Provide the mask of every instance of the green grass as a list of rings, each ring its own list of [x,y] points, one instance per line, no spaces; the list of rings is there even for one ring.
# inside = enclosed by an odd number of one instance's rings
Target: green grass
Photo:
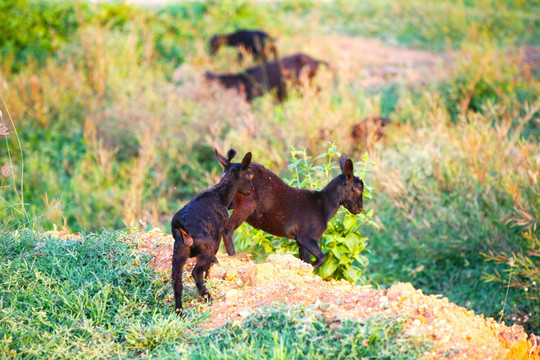
[[[323,319],[319,311],[310,308],[280,306],[262,309],[250,316],[243,323],[232,323],[195,339],[194,346],[179,352],[188,359],[346,359],[359,358],[376,359],[420,359],[425,351],[429,350],[431,345],[428,341],[401,333],[406,318],[402,317],[382,316],[369,318],[365,321],[347,320],[330,324]]]
[[[0,241],[0,356],[11,358],[91,358],[132,357],[136,354],[149,352],[158,347],[185,338],[201,318],[192,312],[185,318],[177,318],[166,301],[167,295],[171,290],[166,278],[156,275],[147,267],[149,260],[137,253],[122,240],[122,234],[107,232],[98,235],[88,235],[79,240],[64,240],[28,231],[14,233],[1,233]]]
[[[264,309],[248,318],[245,323],[228,324],[219,329],[205,332],[198,328],[200,321],[209,315],[203,310],[197,314],[199,299],[196,291],[187,287],[186,296],[190,309],[185,317],[177,317],[167,299],[173,294],[168,278],[156,274],[147,267],[149,259],[141,255],[122,240],[125,235],[108,232],[88,235],[78,240],[66,240],[28,231],[0,234],[0,357],[24,359],[52,358],[95,359],[152,357],[159,358],[218,359],[313,358],[364,356],[375,359],[416,359],[430,346],[426,341],[400,334],[405,318],[379,317],[362,322],[344,320],[337,329],[326,324],[319,312],[311,309],[281,307]]]
[[[420,0],[401,1],[397,0],[384,1],[370,0],[356,3],[343,0],[323,7],[321,17],[330,29],[349,34],[380,38],[386,42],[443,51],[448,48],[459,48],[466,42],[492,39],[502,44],[512,43],[538,45],[540,37],[540,20],[532,14],[538,10],[538,2],[495,0],[469,1],[432,1],[428,3]]]

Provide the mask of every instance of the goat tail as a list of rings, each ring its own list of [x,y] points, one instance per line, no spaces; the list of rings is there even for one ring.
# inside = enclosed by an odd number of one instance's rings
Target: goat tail
[[[272,54],[274,58],[274,61],[278,62],[279,61],[277,48],[275,43],[275,39],[274,38],[270,38],[269,45],[269,49]]]
[[[180,226],[176,227],[177,226],[173,226],[172,229],[172,233],[173,237],[175,240],[175,242],[178,241],[182,242],[186,247],[191,247],[193,244],[193,238],[189,235],[187,231]]]
[[[206,81],[207,80],[215,80],[217,77],[218,76],[210,71],[206,71],[204,76],[205,76]]]
[[[326,61],[321,60],[317,60],[317,63],[320,64],[324,65],[331,71],[333,71],[333,67]]]

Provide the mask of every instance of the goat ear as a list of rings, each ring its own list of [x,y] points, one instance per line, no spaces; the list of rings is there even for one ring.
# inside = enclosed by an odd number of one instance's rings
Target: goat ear
[[[225,170],[230,167],[230,161],[219,153],[217,149],[215,147],[215,152],[217,160],[218,160],[224,169]]]
[[[227,159],[229,162],[232,161],[232,160],[235,156],[237,152],[235,152],[237,151],[231,148],[228,152],[227,155]]]
[[[247,170],[251,162],[252,156],[251,152],[248,152],[244,157],[242,161],[242,170]]]
[[[354,177],[353,167],[353,163],[352,160],[348,159],[347,158],[343,167],[343,172],[346,176],[346,178],[347,182],[351,181]]]
[[[344,171],[344,166],[347,159],[347,155],[346,153],[342,153],[341,157],[340,158],[340,162],[339,160],[340,167],[343,173]]]

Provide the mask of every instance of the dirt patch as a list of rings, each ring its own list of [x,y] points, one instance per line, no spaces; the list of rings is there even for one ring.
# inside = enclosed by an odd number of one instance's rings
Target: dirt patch
[[[298,52],[304,52],[316,58],[328,61],[331,65],[335,74],[342,82],[349,83],[354,87],[361,88],[374,88],[395,83],[406,85],[425,84],[429,82],[442,80],[447,73],[445,68],[451,61],[450,55],[418,50],[386,44],[380,40],[353,36],[314,35],[309,37],[293,36],[286,38],[279,38],[278,45],[281,57]]]
[[[246,255],[231,257],[218,254],[219,263],[211,267],[210,276],[218,284],[213,291],[215,301],[207,307],[212,316],[203,325],[208,329],[213,329],[231,321],[240,321],[259,308],[273,304],[300,304],[317,306],[329,322],[352,318],[364,319],[376,315],[408,315],[404,331],[409,334],[433,340],[434,346],[431,352],[425,354],[425,359],[438,359],[443,357],[450,359],[540,359],[540,347],[537,337],[527,335],[521,326],[515,325],[510,327],[451,303],[441,295],[426,295],[408,283],[398,283],[385,290],[377,290],[367,286],[357,286],[345,281],[325,281],[313,274],[311,266],[290,255],[270,255],[264,263],[258,265]],[[156,271],[170,275],[173,239],[159,230],[135,234],[127,240],[135,244],[138,250],[153,257],[151,265]],[[186,287],[194,287],[189,271],[193,264],[192,260],[186,267]]]
[[[350,72],[358,85],[365,87],[376,87],[392,83],[409,84],[423,84],[433,81],[441,80],[446,72],[442,71],[449,57],[441,55],[436,53],[389,45],[377,40],[355,37],[335,37],[332,42],[334,48],[333,61],[337,66]]]

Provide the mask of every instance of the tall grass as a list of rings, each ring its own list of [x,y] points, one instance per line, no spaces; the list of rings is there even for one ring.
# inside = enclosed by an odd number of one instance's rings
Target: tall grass
[[[465,43],[477,43],[490,38],[502,45],[521,43],[538,44],[540,25],[537,18],[533,14],[538,7],[538,3],[522,1],[492,0],[471,1],[467,0],[453,1],[433,1],[428,3],[416,0],[404,1],[384,1],[368,0],[359,4],[341,0],[322,8],[321,19],[332,28],[345,33],[380,38],[391,43],[421,47],[440,51],[449,48],[459,48]]]
[[[6,163],[0,163],[1,167],[0,172],[1,178],[0,188],[3,194],[10,194],[6,196],[0,195],[0,201],[2,205],[0,214],[3,220],[0,224],[0,228],[4,231],[15,226],[19,226],[23,227],[31,225],[31,222],[26,211],[24,199],[24,156],[21,150],[19,154],[19,164],[15,167],[9,146],[6,146],[7,153],[6,159]],[[8,144],[7,137],[11,135],[15,137],[20,150],[20,140],[9,111],[6,118],[10,121],[5,121],[2,111],[0,111],[0,136],[5,138],[5,144]],[[0,97],[5,108],[6,106],[4,99],[0,96]]]

